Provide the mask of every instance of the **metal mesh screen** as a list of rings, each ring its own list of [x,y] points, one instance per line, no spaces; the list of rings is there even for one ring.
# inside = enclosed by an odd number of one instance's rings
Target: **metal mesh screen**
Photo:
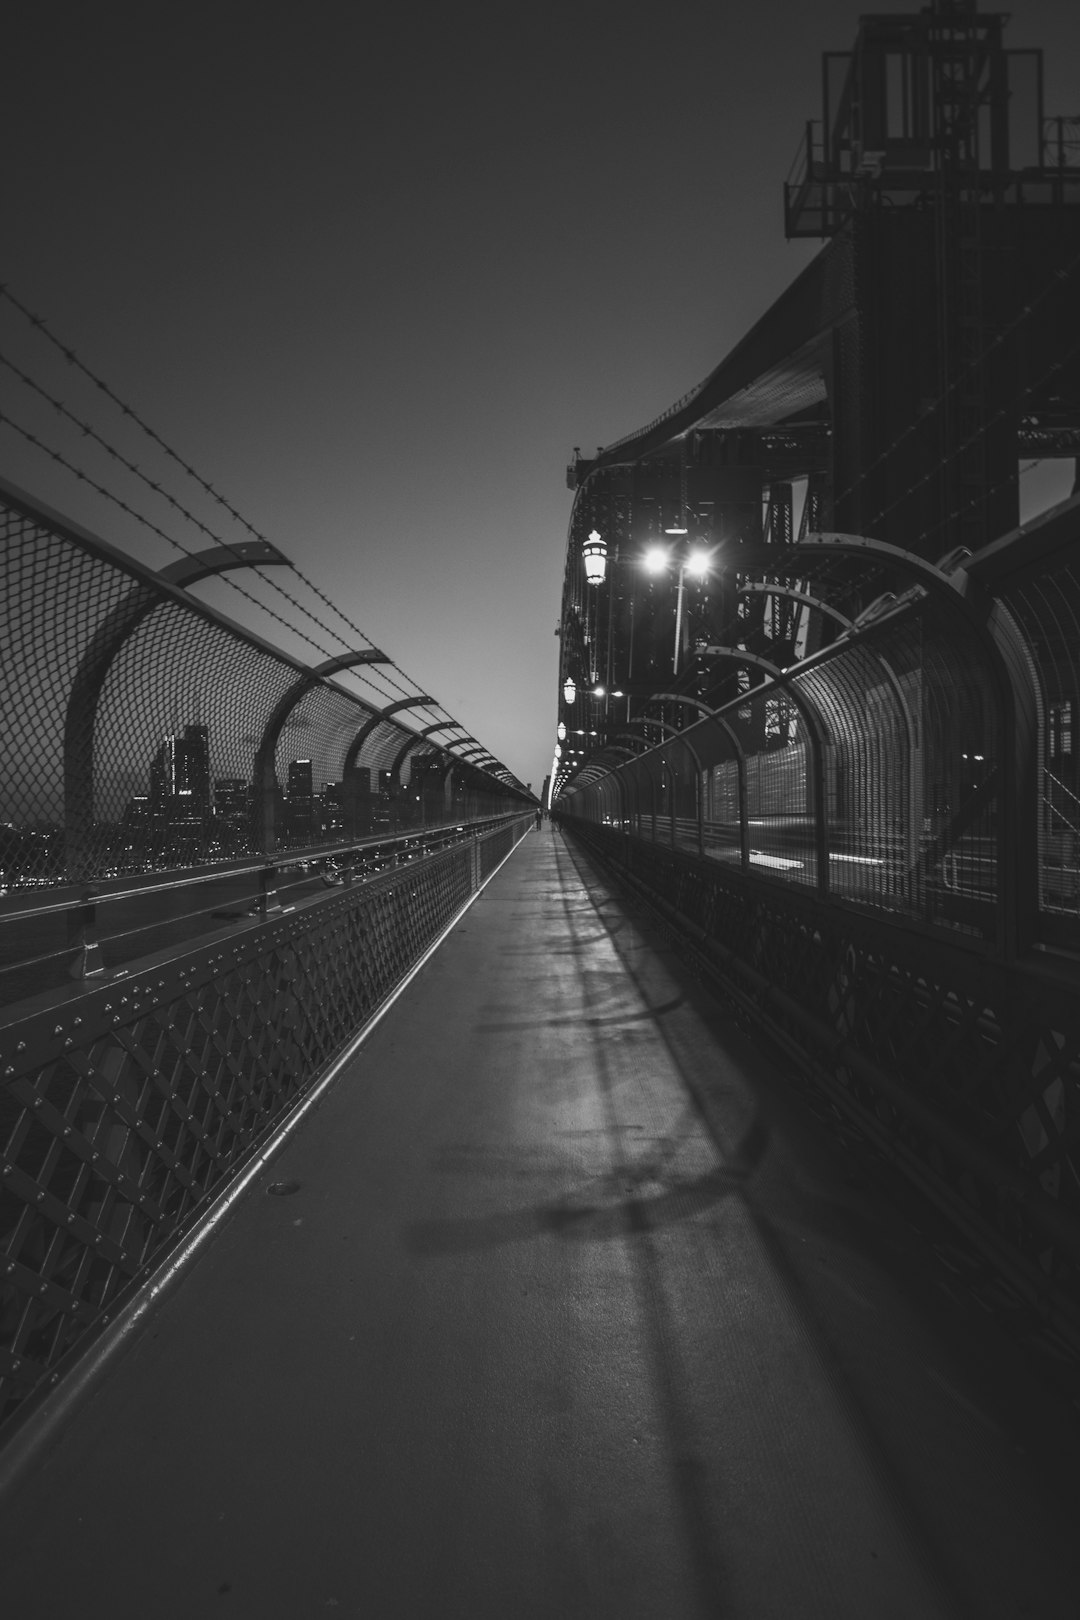
[[[832,906],[800,885],[774,883],[651,841],[622,838],[611,829],[574,817],[570,829],[654,904],[701,968],[767,1026],[768,1034],[805,1062],[845,1117],[855,1121],[1001,1263],[1037,1307],[1039,1321],[1054,1320],[1080,1350],[1080,1187],[1073,1144],[1080,1073],[1080,1030],[1073,977],[1009,972],[956,932],[886,928],[863,907]]]
[[[285,916],[144,962],[130,977],[26,1015],[4,1031],[4,1074],[0,1090],[0,1414],[14,1410],[125,1299],[295,1106],[476,888],[525,833],[527,817],[304,905]]]
[[[1039,747],[1040,907],[1045,912],[1080,918],[1080,628],[1080,564],[1071,559],[1051,572],[1044,572],[1005,592],[1003,598],[1021,627],[1034,656],[1041,688],[1042,706]]]
[[[0,734],[0,889],[23,890],[201,865],[285,847],[338,842],[424,822],[432,814],[470,818],[514,809],[522,798],[477,772],[456,775],[449,793],[405,789],[409,768],[387,777],[412,735],[406,725],[377,719],[372,706],[325,679],[312,686],[309,671],[93,538],[20,508],[15,494],[0,499],[0,555],[5,585],[0,613],[4,711]],[[348,750],[370,723],[351,780],[342,780]],[[297,698],[282,716],[277,710],[296,686]]]

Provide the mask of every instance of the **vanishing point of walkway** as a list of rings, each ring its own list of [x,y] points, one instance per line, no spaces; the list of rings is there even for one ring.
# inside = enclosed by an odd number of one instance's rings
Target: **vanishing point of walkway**
[[[444,1620],[920,1620],[1074,1616],[1077,1587],[1076,1411],[962,1286],[963,1264],[889,1172],[852,1149],[678,964],[584,857],[547,826],[524,840],[186,1273],[0,1505],[0,1591],[10,1620],[199,1620],[212,1614],[254,1620]]]

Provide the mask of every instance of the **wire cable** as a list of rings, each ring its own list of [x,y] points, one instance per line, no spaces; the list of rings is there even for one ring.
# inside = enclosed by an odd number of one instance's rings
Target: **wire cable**
[[[265,545],[273,543],[249,521],[100,377],[86,365],[72,347],[61,342],[51,331],[44,319],[30,309],[0,282],[0,293],[48,343],[84,376],[248,533]],[[0,357],[10,370],[117,461],[159,495],[207,537],[235,554],[235,549],[189,511],[159,482],[154,480],[11,361]],[[194,555],[184,545],[27,430],[7,416],[9,426],[135,520],[185,555]],[[348,672],[382,699],[392,692],[399,697],[422,696],[422,688],[392,659],[388,666],[410,684],[403,686],[383,668]],[[370,649],[375,642],[288,557],[289,569]],[[333,654],[253,595],[228,574],[223,581],[258,608],[327,657]],[[327,625],[271,577],[256,568],[259,578],[334,640],[348,647],[347,639]],[[420,711],[448,721],[454,718],[438,703],[417,706]]]

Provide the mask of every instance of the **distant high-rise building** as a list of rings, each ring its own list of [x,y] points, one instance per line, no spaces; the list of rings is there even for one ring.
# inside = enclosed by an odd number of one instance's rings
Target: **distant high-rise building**
[[[304,842],[310,840],[314,825],[314,799],[312,763],[310,759],[291,761],[288,767],[285,813],[286,832],[290,842]]]
[[[228,853],[239,854],[248,848],[251,834],[252,806],[252,788],[250,782],[242,778],[217,778],[213,785],[214,821],[214,836],[222,851]]]
[[[170,734],[163,739],[151,763],[150,776],[150,816],[152,824],[158,829],[180,828],[189,833],[201,828],[205,831],[211,811],[208,728],[200,723],[186,726],[183,735]]]
[[[183,736],[185,785],[191,791],[198,815],[208,819],[211,809],[209,732],[207,726],[200,723],[186,725]]]
[[[124,812],[123,823],[124,829],[133,832],[143,832],[148,829],[150,822],[150,813],[151,803],[150,796],[146,794],[134,794],[129,800]]]
[[[217,818],[226,823],[246,824],[250,816],[251,798],[251,784],[243,778],[220,778],[214,780],[214,807]]]
[[[318,808],[322,830],[329,834],[340,834],[344,828],[344,791],[342,782],[325,782],[319,800]]]

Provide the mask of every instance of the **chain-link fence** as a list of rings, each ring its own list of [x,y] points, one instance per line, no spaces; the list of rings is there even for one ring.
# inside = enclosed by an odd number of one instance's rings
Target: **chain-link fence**
[[[1010,547],[998,543],[948,573],[882,544],[823,535],[788,549],[754,589],[788,595],[803,602],[794,640],[820,649],[779,671],[736,646],[708,650],[748,671],[757,682],[707,713],[696,696],[667,695],[668,718],[682,729],[637,756],[601,741],[562,794],[565,814],[708,856],[726,868],[872,908],[891,917],[969,936],[1006,955],[1037,945],[1080,947],[1080,760],[1076,734],[1080,689],[1080,500],[1073,500],[1027,529]],[[877,584],[891,573],[896,587],[851,619],[860,574]]]
[[[4,714],[0,732],[0,1376],[0,1417],[41,1387],[134,1290],[296,1106],[531,823],[534,801],[501,770],[476,767],[424,734],[460,726],[408,728],[406,713],[434,700],[405,698],[379,710],[333,680],[344,658],[310,670],[188,596],[173,576],[159,576],[10,491],[0,491],[0,536],[5,582],[0,619]],[[212,556],[185,571],[190,583],[220,563]]]
[[[670,695],[663,712],[690,722],[635,758],[599,747],[554,808],[564,823],[656,905],[701,962],[822,1080],[840,1106],[994,1254],[1003,1269],[1080,1350],[1080,1169],[1075,1146],[1080,1107],[1080,1022],[1076,996],[1080,938],[1080,791],[1076,731],[1080,694],[1080,501],[1074,497],[1019,532],[943,569],[854,537],[820,536],[788,550],[758,587],[798,592],[806,606],[796,641],[819,650],[769,674],[749,659],[760,683],[699,718],[702,703]],[[858,578],[893,575],[893,589],[858,612]]]
[[[329,881],[370,868],[379,848],[416,834],[485,826],[532,803],[502,769],[481,768],[455,752],[454,724],[410,727],[409,714],[433,699],[398,700],[382,711],[335,680],[350,655],[312,670],[196,601],[184,587],[216,571],[266,560],[258,546],[206,552],[157,576],[122,553],[0,487],[0,548],[5,584],[0,611],[3,717],[0,727],[0,1004],[139,957],[140,953],[212,928],[221,914],[265,907],[266,891],[316,882],[310,863]],[[353,662],[379,663],[382,655],[368,648]]]
[[[5,581],[0,626],[4,713],[0,734],[0,886],[10,893],[189,867],[279,850],[354,841],[367,835],[504,813],[529,801],[502,773],[479,768],[395,718],[234,625],[166,578],[0,488],[0,549]],[[246,560],[229,553],[192,577]]]
[[[3,1029],[0,1107],[0,1416],[52,1378],[92,1331],[110,1318],[294,1108],[532,823],[527,815],[322,895],[309,896],[267,918],[220,930],[194,948],[143,959],[138,969],[19,1015]]]

